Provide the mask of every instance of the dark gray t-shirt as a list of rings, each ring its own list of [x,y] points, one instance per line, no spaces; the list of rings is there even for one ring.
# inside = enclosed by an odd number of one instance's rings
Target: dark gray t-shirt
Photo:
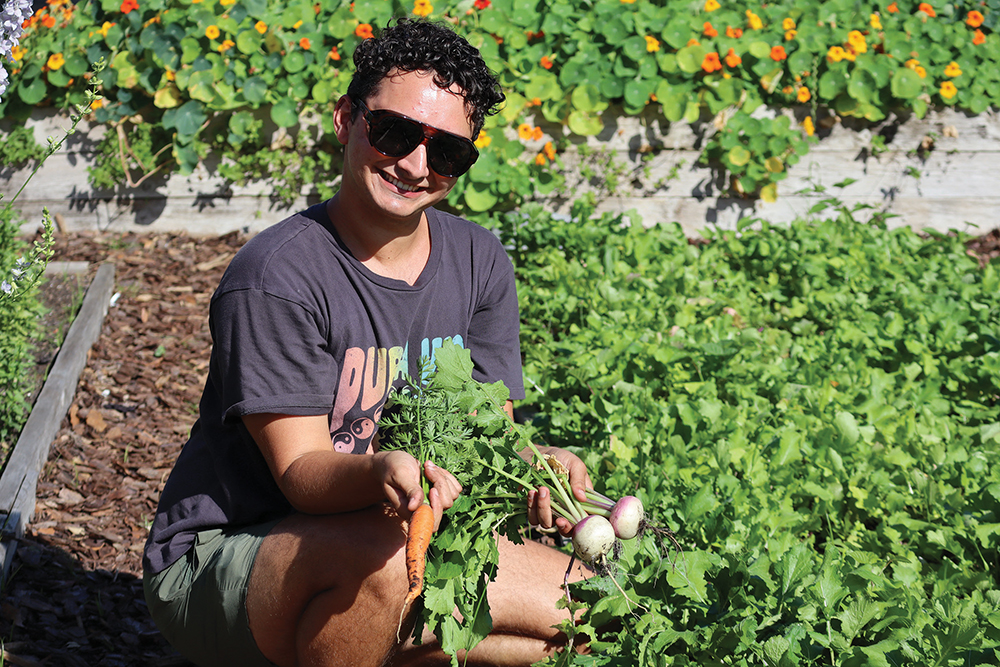
[[[293,509],[281,493],[241,418],[249,414],[328,415],[331,437],[338,452],[368,453],[388,391],[407,375],[416,376],[418,359],[431,355],[448,337],[471,351],[476,380],[505,382],[514,400],[524,396],[520,361],[518,309],[513,268],[499,241],[489,231],[464,219],[427,209],[432,252],[415,285],[383,277],[365,268],[340,242],[327,216],[325,204],[319,204],[261,232],[237,253],[210,302],[210,325],[213,341],[209,373],[200,405],[200,414],[166,484],[145,549],[145,567],[152,574],[163,570],[191,548],[197,531],[253,524],[289,514]]]

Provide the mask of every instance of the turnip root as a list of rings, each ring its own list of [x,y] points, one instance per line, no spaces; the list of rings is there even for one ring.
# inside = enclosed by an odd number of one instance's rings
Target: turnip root
[[[644,523],[644,512],[642,502],[635,496],[623,496],[612,508],[609,519],[615,534],[618,538],[627,540],[636,537]]]
[[[573,531],[572,540],[576,556],[588,564],[602,564],[612,549],[616,539],[614,530],[608,520],[598,515],[588,515],[577,523]]]

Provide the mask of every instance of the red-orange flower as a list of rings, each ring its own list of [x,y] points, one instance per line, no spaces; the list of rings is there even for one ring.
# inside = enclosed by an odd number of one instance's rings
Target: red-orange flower
[[[725,62],[728,67],[733,68],[738,66],[743,62],[740,56],[736,54],[733,48],[729,48],[727,55],[725,57]]]
[[[364,39],[368,39],[373,37],[373,30],[371,25],[367,23],[360,23],[355,30],[355,35]]]
[[[52,28],[55,26],[56,22],[55,18],[52,16],[47,14],[41,18],[42,25],[46,28]]]
[[[887,12],[890,13],[897,13],[900,11],[896,2],[892,2],[887,8]]]
[[[133,10],[139,9],[139,6],[137,0],[123,0],[119,10],[124,14],[127,14]]]
[[[924,13],[930,17],[936,17],[936,12],[932,6],[928,3],[920,3],[918,7],[918,11]]]
[[[304,37],[299,40],[299,46],[304,50],[309,50],[311,46],[311,41],[306,37]]]
[[[973,44],[978,46],[985,42],[985,34],[980,29],[976,29],[972,42]]]
[[[726,31],[726,37],[733,39],[740,38],[743,32],[741,28],[735,28],[731,26],[727,26]]]
[[[771,48],[770,55],[771,59],[777,61],[781,61],[787,58],[787,54],[783,46],[778,45]]]
[[[540,61],[540,65],[547,70],[552,68],[553,64],[552,59],[548,56],[543,56]]]
[[[337,47],[335,46],[330,49],[329,58],[335,61],[341,60],[341,56]]]
[[[475,9],[484,10],[490,7],[491,3],[491,0],[475,0],[474,5]]]
[[[714,28],[710,22],[705,22],[703,26],[703,34],[708,37],[713,38],[718,36],[718,31]]]
[[[984,21],[984,17],[982,13],[976,10],[972,10],[968,12],[966,20],[965,19],[966,24],[973,28],[978,28],[982,25]]]
[[[718,52],[710,52],[704,58],[701,67],[706,73],[711,73],[722,69],[722,65],[719,56]]]

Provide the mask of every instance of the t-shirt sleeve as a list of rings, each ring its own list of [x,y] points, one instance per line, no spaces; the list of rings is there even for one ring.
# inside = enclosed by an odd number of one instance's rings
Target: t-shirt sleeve
[[[211,307],[211,325],[213,339],[212,370],[222,397],[225,421],[234,421],[248,414],[269,412],[294,415],[316,415],[329,413],[333,403],[338,369],[334,357],[327,351],[327,341],[318,318],[302,305],[258,289],[247,288],[230,291],[216,296]]]
[[[513,266],[500,245],[496,243],[497,251],[493,254],[489,267],[489,274],[470,322],[468,347],[472,352],[475,379],[488,382],[502,380],[510,392],[511,399],[517,400],[525,398],[521,365],[519,337],[519,312]]]

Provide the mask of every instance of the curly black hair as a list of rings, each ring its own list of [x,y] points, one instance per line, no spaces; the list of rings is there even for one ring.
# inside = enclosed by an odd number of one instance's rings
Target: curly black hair
[[[460,88],[473,129],[473,137],[477,136],[487,116],[497,113],[500,105],[505,99],[498,80],[487,66],[479,51],[466,40],[442,23],[406,18],[401,17],[371,38],[363,40],[353,54],[356,71],[346,93],[353,100],[367,101],[368,97],[375,93],[383,79],[394,70],[403,72],[424,71],[434,73],[434,83],[445,90],[454,84]]]

